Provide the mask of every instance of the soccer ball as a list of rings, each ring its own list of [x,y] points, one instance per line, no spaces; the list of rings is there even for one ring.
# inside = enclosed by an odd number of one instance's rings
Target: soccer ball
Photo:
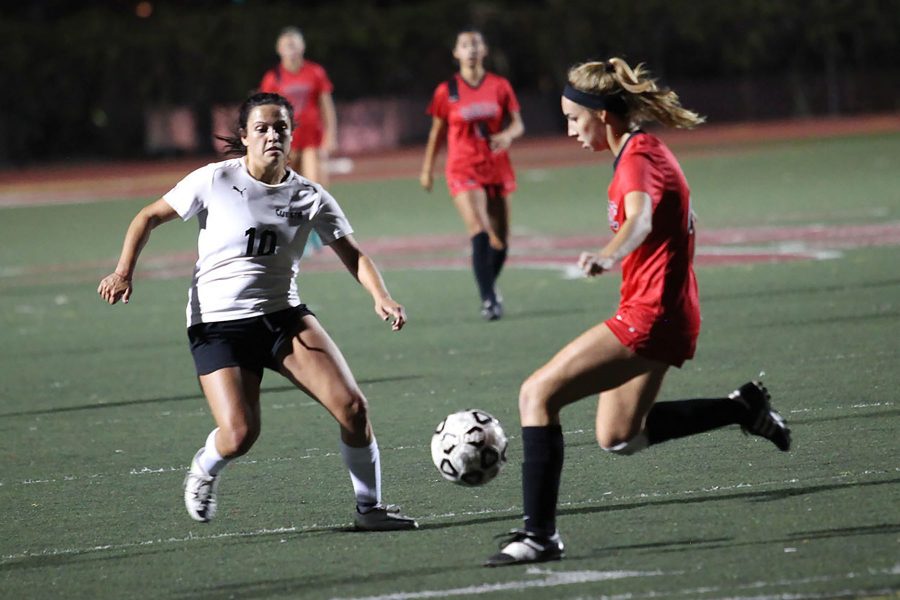
[[[448,480],[461,485],[474,486],[482,485],[493,479],[500,471],[506,461],[507,438],[498,420],[485,411],[477,409],[467,409],[449,415],[437,425],[431,441],[431,449],[433,462],[443,477]]]

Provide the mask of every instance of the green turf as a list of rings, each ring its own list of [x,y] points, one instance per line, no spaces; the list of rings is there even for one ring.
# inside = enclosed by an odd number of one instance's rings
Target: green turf
[[[95,298],[96,280],[113,266],[126,224],[142,200],[0,211],[0,491],[0,598],[436,598],[817,598],[894,596],[900,589],[897,542],[900,525],[898,421],[900,288],[896,246],[850,250],[834,260],[698,268],[704,320],[697,358],[668,376],[661,399],[717,395],[761,372],[795,432],[796,448],[787,455],[732,428],[673,442],[629,458],[605,455],[593,438],[594,400],[585,400],[564,412],[567,447],[559,524],[568,548],[567,560],[533,569],[485,570],[478,563],[495,549],[492,536],[520,524],[520,449],[515,399],[520,381],[572,337],[607,315],[616,302],[618,279],[566,280],[555,270],[508,269],[502,281],[509,312],[501,322],[486,324],[478,320],[470,272],[389,270],[389,286],[410,312],[410,327],[394,335],[375,317],[365,293],[344,273],[318,273],[301,278],[301,291],[342,349],[369,399],[382,451],[386,498],[420,519],[420,532],[363,535],[350,532],[351,486],[337,453],[336,427],[322,409],[270,372],[264,383],[262,437],[249,455],[229,467],[223,476],[219,519],[206,526],[189,520],[181,503],[181,482],[188,460],[213,426],[193,376],[183,325],[186,277],[140,280],[132,304],[110,308]],[[900,220],[900,136],[782,144],[683,160],[704,227],[821,223],[874,223]],[[582,234],[606,226],[602,197],[610,171],[602,166],[523,173],[514,216],[518,231]],[[510,466],[484,488],[464,489],[443,481],[429,462],[430,429],[447,413],[468,406],[479,406],[498,416],[511,435]],[[334,186],[362,238],[430,233],[459,233],[461,226],[445,197],[423,195],[411,181]],[[166,225],[154,234],[145,258],[191,250],[195,233],[194,223]]]

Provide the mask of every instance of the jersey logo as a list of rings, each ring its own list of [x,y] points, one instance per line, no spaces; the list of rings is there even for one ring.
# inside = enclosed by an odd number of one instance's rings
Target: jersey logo
[[[236,186],[233,186],[232,189],[240,193],[240,194],[242,198],[244,197],[244,193],[246,190],[246,188],[242,189],[240,189]]]

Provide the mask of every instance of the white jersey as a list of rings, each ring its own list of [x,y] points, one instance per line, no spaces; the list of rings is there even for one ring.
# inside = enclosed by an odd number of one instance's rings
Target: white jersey
[[[313,228],[326,245],[353,232],[352,228],[334,198],[319,185],[289,170],[286,181],[275,185],[266,184],[252,177],[248,172],[243,157],[207,165],[189,174],[162,198],[186,221],[196,215],[199,221],[198,254],[188,298],[187,313],[188,326],[203,322],[227,321],[266,314],[296,306],[301,303],[295,278],[309,233]]]

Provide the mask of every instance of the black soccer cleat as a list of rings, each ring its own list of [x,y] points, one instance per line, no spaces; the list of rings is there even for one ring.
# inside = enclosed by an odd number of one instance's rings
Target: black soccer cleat
[[[770,404],[770,395],[762,383],[758,381],[752,381],[745,384],[730,394],[729,398],[742,402],[747,407],[747,418],[740,426],[745,433],[759,436],[768,439],[780,450],[786,452],[790,450],[791,444],[791,432],[784,419]]]
[[[502,304],[497,301],[486,300],[482,303],[481,310],[481,314],[482,318],[488,321],[495,321],[501,319],[503,315],[503,311]]]
[[[501,550],[486,560],[482,565],[488,567],[494,567],[543,562],[559,560],[564,556],[564,545],[558,532],[549,537],[539,535],[523,530],[513,530],[498,537],[506,538],[500,543]]]

